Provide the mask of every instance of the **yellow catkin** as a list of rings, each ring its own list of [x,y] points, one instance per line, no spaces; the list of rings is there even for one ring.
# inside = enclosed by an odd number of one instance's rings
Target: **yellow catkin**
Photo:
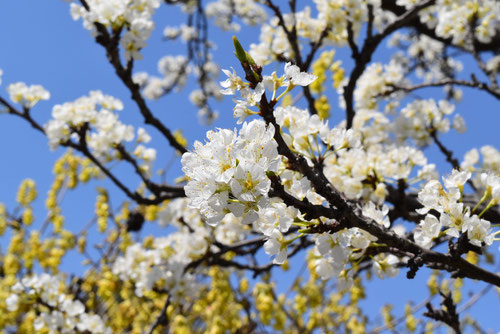
[[[10,243],[7,249],[7,252],[10,253],[18,255],[22,254],[25,245],[24,244],[25,231],[23,230],[17,230],[12,236],[10,240]]]
[[[64,249],[60,248],[56,248],[54,247],[49,250],[49,256],[46,263],[47,267],[51,269],[52,273],[57,273],[62,260],[62,258],[65,254],[65,253]]]
[[[477,265],[479,258],[476,252],[469,251],[466,256],[466,260],[471,263]]]
[[[454,280],[453,287],[453,291],[452,295],[453,297],[453,301],[457,304],[461,302],[462,298],[462,294],[463,280],[460,278],[458,278]]]
[[[107,227],[108,218],[110,214],[110,209],[108,201],[109,199],[107,191],[103,188],[99,187],[98,190],[98,195],[96,201],[95,207],[95,211],[97,218],[97,223],[98,229],[101,233],[106,231]]]
[[[3,261],[3,269],[4,275],[8,276],[10,275],[14,275],[20,270],[21,266],[17,257],[13,254],[9,253],[4,256]]]
[[[391,330],[395,329],[394,328],[394,318],[391,312],[392,312],[393,307],[391,304],[387,304],[383,306],[381,311],[384,322],[384,325]]]
[[[59,233],[61,232],[64,226],[64,217],[60,214],[60,210],[61,209],[57,208],[50,217],[50,219],[53,225],[54,231],[54,232]]]
[[[22,220],[23,224],[30,226],[34,220],[34,218],[33,211],[31,207],[26,207],[22,214]]]
[[[356,334],[360,334],[365,333],[365,327],[363,323],[356,317],[351,317],[348,321],[346,327],[349,329],[351,333]]]
[[[413,314],[413,312],[410,305],[406,303],[405,308],[405,316],[406,314],[405,323],[406,327],[408,331],[413,332],[416,330],[417,324],[418,324],[416,319]]]
[[[437,277],[437,272],[434,271],[429,278],[427,282],[427,285],[429,289],[431,296],[436,295],[439,291],[439,287]]]
[[[449,285],[450,282],[448,280],[444,279],[441,283],[440,286],[440,291],[445,294],[448,294],[450,290]]]
[[[324,51],[312,65],[312,73],[317,76],[317,79],[311,83],[310,88],[313,93],[321,93],[325,89],[324,84],[327,79],[326,72],[331,65],[335,53],[334,49],[330,51]]]
[[[337,61],[335,62],[334,62],[330,68],[330,69],[333,73],[332,80],[333,78],[333,88],[338,89],[343,82],[344,80],[345,75],[345,71],[341,66],[342,62],[341,61]]]
[[[120,239],[121,241],[119,247],[122,252],[125,252],[127,248],[133,244],[134,242],[130,233],[129,233],[124,229],[122,229],[120,235]]]
[[[143,240],[143,247],[147,249],[152,249],[154,245],[154,236],[151,235],[146,237]]]
[[[31,179],[25,179],[21,184],[18,190],[17,195],[17,201],[20,205],[24,206],[28,206],[29,205],[35,200],[37,196],[37,192],[35,186],[35,182]]]
[[[295,302],[294,307],[297,312],[299,315],[303,314],[307,312],[307,300],[306,296],[299,294],[298,293],[295,297]]]
[[[330,109],[330,105],[328,100],[326,96],[323,95],[319,97],[319,98],[315,100],[314,105],[319,117],[323,120],[327,120],[330,116],[330,112],[329,114]]]
[[[90,167],[85,167],[87,168],[83,168],[78,176],[78,180],[83,183],[85,183],[89,181],[92,175],[93,171],[94,170]]]
[[[426,322],[425,329],[424,333],[427,334],[434,334],[434,327],[432,323],[433,322],[428,322],[427,324]]]
[[[144,219],[151,222],[156,220],[159,209],[160,208],[156,205],[148,205],[150,206],[146,206],[144,210]]]
[[[5,206],[3,203],[0,203],[0,236],[2,236],[4,234],[7,227],[7,214]]]
[[[184,147],[186,147],[188,146],[188,142],[186,138],[184,136],[182,130],[178,129],[173,132],[173,135],[177,142]]]
[[[249,287],[249,282],[247,278],[243,278],[240,280],[239,289],[241,293],[246,293],[248,291]]]
[[[23,261],[24,261],[24,265],[29,271],[33,267],[34,261],[38,258],[40,249],[41,248],[40,233],[37,231],[32,231],[26,244],[27,246],[24,251],[22,255]]]
[[[125,226],[125,225],[128,220],[130,215],[130,211],[129,206],[130,208],[130,203],[128,202],[124,202],[121,207],[121,209],[118,214],[115,215],[115,221],[118,226]]]
[[[350,290],[351,296],[351,300],[353,304],[357,304],[358,301],[364,298],[365,298],[365,292],[363,287],[361,283],[361,279],[360,278],[356,278]]]
[[[70,250],[77,246],[76,240],[76,236],[70,231],[66,230],[62,230],[60,233],[60,238],[58,241],[58,246],[65,250]]]
[[[86,248],[87,240],[87,235],[86,233],[82,233],[82,235],[78,237],[77,244],[79,253],[84,253]]]

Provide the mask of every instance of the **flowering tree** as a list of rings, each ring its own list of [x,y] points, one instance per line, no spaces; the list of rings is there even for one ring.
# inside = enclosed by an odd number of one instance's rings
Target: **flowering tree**
[[[465,121],[454,109],[462,97],[462,87],[469,87],[500,100],[497,78],[500,65],[500,4],[493,0],[325,0],[280,2],[269,0],[165,0],[70,0],[69,10],[104,50],[108,61],[129,93],[144,123],[134,126],[119,121],[123,101],[95,90],[76,100],[53,106],[51,118],[45,124],[31,115],[38,102],[51,98],[43,86],[7,82],[7,96],[0,95],[2,111],[22,119],[47,138],[50,149],[67,149],[54,166],[54,182],[45,200],[48,217],[44,222],[35,222],[32,204],[38,197],[34,181],[28,178],[19,186],[16,208],[0,207],[0,233],[5,235],[0,274],[0,329],[14,333],[192,333],[259,333],[264,332],[311,333],[407,331],[431,332],[446,327],[456,332],[482,330],[482,325],[467,315],[468,308],[493,287],[500,288],[500,278],[495,267],[500,218],[500,152],[491,145],[471,150],[461,160],[441,139],[450,129],[465,133]],[[232,95],[236,129],[212,129],[192,144],[158,117],[148,101],[178,93],[191,80],[197,84],[189,96],[204,123],[216,120],[215,101]],[[383,307],[381,320],[362,309],[367,280],[389,278],[414,279],[424,267],[433,269],[427,280],[429,294],[420,304],[394,310],[389,303]],[[166,55],[159,62],[160,77],[133,70],[155,25],[153,15],[160,6],[181,7],[187,24],[165,27],[166,40],[181,40],[187,47],[185,56]],[[69,231],[71,216],[64,217],[59,203],[66,191],[93,180],[107,179],[125,195],[125,200],[113,206],[107,189],[98,188],[94,220],[78,232]],[[242,25],[260,25],[260,41],[251,44],[233,37],[235,55],[241,67],[228,69],[216,64],[208,26],[212,23],[221,31],[239,31]],[[165,153],[164,143],[153,143],[148,130],[160,133],[182,164],[182,177],[170,182],[158,176],[157,149]],[[60,261],[78,252],[86,257],[84,274],[65,273]],[[423,150],[435,145],[449,164],[448,170],[439,171]],[[286,292],[277,282],[294,266],[303,266]],[[464,283],[473,286],[480,281],[488,284],[466,301],[461,294]],[[140,185],[115,170],[116,164],[129,166],[140,180]],[[154,235],[142,236],[138,232],[153,221],[164,228]],[[389,59],[377,61],[375,53],[388,43]],[[349,50],[352,59],[340,61],[334,53],[343,48]],[[474,63],[471,73],[463,73],[461,58]],[[432,87],[432,98],[421,98],[415,92]],[[330,119],[330,110],[345,116],[339,123]],[[96,224],[98,237],[89,232]],[[90,254],[96,245],[99,258]]]

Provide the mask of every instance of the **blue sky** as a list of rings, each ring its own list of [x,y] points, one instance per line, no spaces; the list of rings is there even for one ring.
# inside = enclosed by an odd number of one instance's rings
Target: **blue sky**
[[[43,124],[48,120],[53,105],[73,100],[97,89],[121,99],[126,106],[119,116],[125,123],[136,124],[141,120],[134,104],[130,101],[128,92],[115,74],[105,58],[104,50],[94,42],[88,31],[84,30],[81,23],[73,21],[69,13],[69,4],[59,0],[44,1],[36,0],[4,0],[0,5],[0,68],[4,73],[0,90],[0,96],[7,97],[5,89],[9,83],[23,81],[29,84],[41,84],[51,92],[51,99],[39,103],[33,110],[33,116]],[[0,115],[0,200],[12,208],[18,186],[25,177],[33,178],[37,183],[39,194],[35,214],[41,221],[44,217],[43,201],[52,181],[52,164],[64,151],[50,152],[46,138],[32,129],[23,121],[7,115]],[[452,131],[441,139],[445,144],[454,148],[459,159],[471,148],[488,144],[499,147],[498,126],[500,122],[500,113],[492,97],[466,88],[463,102],[457,106],[457,110],[466,120],[468,131],[462,136]],[[368,299],[364,303],[373,313],[373,318],[378,307],[387,302],[396,303],[396,315],[401,313],[403,303],[409,298],[418,303],[427,295],[425,284],[428,270],[421,270],[414,281],[406,280],[403,271],[398,278],[370,283]],[[151,109],[171,130],[182,129],[191,144],[195,139],[202,140],[209,127],[198,124],[196,111],[188,100],[189,89],[160,101],[150,103]],[[68,194],[62,203],[69,229],[77,231],[91,219],[94,209],[96,186],[106,186],[110,191],[113,203],[119,203],[124,196],[108,182],[93,182]],[[137,63],[136,70],[144,70],[157,75],[157,62],[164,54],[183,54],[185,45],[163,42],[161,37],[164,26],[183,22],[183,16],[163,8],[156,16],[157,26],[143,53],[146,59]],[[233,67],[239,71],[239,66],[233,54],[231,34],[221,34],[219,28],[211,28],[210,38],[219,45],[215,53],[216,61],[225,68]],[[481,319],[481,323],[486,327],[500,329],[493,314],[494,310],[498,311],[498,298],[493,292],[472,308],[472,313]],[[234,128],[236,124],[232,117],[232,103],[229,97],[221,103],[212,104],[222,117],[211,126]],[[170,160],[172,153],[163,138],[152,129],[148,129],[158,152],[159,159],[158,168]],[[244,47],[257,40],[259,30],[249,29],[237,34]],[[428,157],[435,160],[443,174],[450,170],[436,148],[428,148]],[[81,271],[81,267],[71,258],[64,263],[68,271]],[[181,175],[179,164],[175,163],[168,173],[169,180]],[[347,67],[352,63],[347,52],[338,52]],[[133,178],[126,178],[130,188],[135,188],[139,181]],[[466,72],[473,66],[468,60],[464,60]],[[288,275],[277,275],[278,280],[288,281]],[[339,114],[344,112],[333,105],[332,113]],[[382,50],[377,54],[383,58],[387,58],[387,51]],[[269,72],[282,69],[270,65]],[[498,245],[489,249],[497,254]],[[421,94],[431,94],[435,91]]]

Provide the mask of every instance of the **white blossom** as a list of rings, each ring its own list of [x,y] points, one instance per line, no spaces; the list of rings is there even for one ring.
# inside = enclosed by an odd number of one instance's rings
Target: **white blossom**
[[[273,263],[278,264],[282,264],[286,261],[287,257],[287,248],[284,242],[285,242],[283,237],[279,230],[274,229],[269,236],[269,239],[265,242],[263,246],[266,253],[271,256],[275,255],[274,260],[273,258]]]
[[[297,86],[307,86],[313,82],[317,78],[316,76],[306,72],[301,72],[300,68],[297,66],[290,63],[287,63],[284,69],[287,80],[289,80],[292,85]]]
[[[19,82],[11,84],[7,87],[7,92],[9,93],[11,101],[15,103],[19,103],[25,108],[30,109],[34,107],[40,100],[48,100],[50,97],[50,93],[40,85],[34,85],[28,86],[23,82]]]

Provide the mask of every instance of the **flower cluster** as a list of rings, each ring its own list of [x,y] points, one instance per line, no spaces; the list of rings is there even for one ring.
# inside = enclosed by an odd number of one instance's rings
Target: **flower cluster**
[[[445,44],[424,35],[419,35],[411,36],[399,33],[395,33],[391,38],[389,42],[389,46],[396,47],[400,49],[406,49],[406,54],[399,52],[394,55],[393,59],[401,63],[407,63],[412,59],[413,61],[409,67],[414,67],[417,77],[421,78],[426,82],[430,82],[447,78],[463,70],[463,65],[460,61],[452,57],[446,57],[444,60],[441,56],[445,48]]]
[[[320,234],[315,236],[315,252],[319,258],[315,262],[315,268],[317,273],[324,279],[329,279],[333,277],[337,277],[340,291],[347,289],[352,285],[353,275],[353,270],[347,266],[350,261],[362,258],[370,245],[377,239],[368,233],[358,228],[352,228],[343,230],[333,234]],[[398,275],[399,270],[395,265],[404,260],[390,254],[388,255],[380,254],[374,258],[374,271],[377,276],[382,279],[386,277],[394,277]],[[387,210],[380,211],[372,207],[363,209],[363,215],[372,213],[379,218],[386,220]]]
[[[207,135],[209,142],[204,145],[196,143],[194,152],[184,154],[182,159],[183,169],[189,181],[185,188],[191,207],[199,209],[209,224],[217,225],[229,212],[242,219],[243,224],[251,222],[253,230],[264,234],[267,238],[263,248],[268,255],[275,256],[272,263],[281,264],[287,260],[289,245],[297,238],[287,239],[287,235],[294,222],[307,226],[315,223],[306,221],[297,210],[284,204],[279,198],[267,198],[271,182],[267,177],[265,171],[278,175],[287,192],[299,199],[306,199],[313,204],[322,205],[324,199],[315,192],[308,179],[299,173],[285,168],[277,152],[274,140],[274,127],[267,127],[262,120],[245,123],[239,133],[229,130],[210,131]],[[426,166],[426,160],[421,152],[407,147],[391,147],[384,153],[382,145],[371,146],[369,156],[361,146],[361,138],[355,130],[336,127],[332,129],[316,115],[310,116],[308,111],[292,106],[285,106],[274,109],[275,119],[281,130],[281,135],[292,150],[301,154],[312,164],[318,156],[325,160],[324,174],[336,187],[350,198],[372,200],[382,204],[387,193],[384,176],[407,179],[413,167],[417,165]],[[266,76],[253,89],[233,71],[223,71],[229,78],[221,84],[223,93],[229,95],[240,92],[243,100],[236,100],[235,117],[240,117],[239,124],[247,115],[258,114],[251,107],[260,108],[260,102],[266,89],[271,90],[274,101],[278,87],[287,86],[285,92],[279,96],[277,101],[296,85],[307,86],[316,79],[313,75],[300,71],[297,66],[286,64],[284,77]],[[318,270],[325,279],[343,273],[347,285],[353,280],[346,267],[351,257],[360,258],[376,238],[357,228],[341,231],[344,248],[332,246],[329,250],[323,245],[319,251]],[[369,203],[364,207],[363,214],[381,225],[389,227],[388,208]],[[394,276],[397,272],[392,265],[399,261],[379,255],[377,259],[377,275]],[[324,235],[329,238],[337,238],[336,235]],[[364,169],[357,172],[353,169]]]
[[[492,146],[487,145],[482,147],[478,150],[474,148],[466,153],[463,161],[460,165],[461,169],[469,171],[473,173],[472,181],[476,188],[481,188],[482,184],[480,177],[481,173],[485,173],[500,174],[500,153],[497,149]],[[480,158],[483,160],[480,163]]]
[[[243,20],[244,23],[248,25],[256,25],[261,24],[266,21],[267,16],[266,11],[256,1],[238,0],[217,0],[206,5],[206,12],[207,16],[214,18],[216,25],[225,30],[230,30],[239,31],[240,25],[234,21],[233,16],[236,16]]]
[[[363,25],[368,19],[368,9],[369,5],[373,8],[374,18],[373,27],[379,30],[394,19],[393,15],[382,10],[380,1],[368,0],[352,0],[342,1],[314,0],[315,8],[306,5],[302,10],[298,10],[291,14],[285,12],[282,16],[285,25],[289,31],[295,26],[299,42],[310,43],[315,43],[324,31],[328,32],[322,42],[330,45],[343,46],[347,44],[348,36],[348,27],[350,23],[355,38],[359,33]],[[251,44],[249,52],[258,64],[264,65],[281,58],[293,59],[294,54],[285,32],[280,25],[279,17],[273,17],[268,24],[263,24],[261,28],[260,40],[259,44]],[[299,48],[302,48],[302,43],[299,43]]]
[[[273,138],[275,129],[271,126],[267,126],[262,120],[255,120],[249,123],[244,123],[238,134],[234,131],[221,129],[216,132],[210,130],[207,134],[208,141],[205,145],[196,141],[194,152],[185,153],[182,158],[183,171],[190,180],[185,188],[186,193],[190,200],[190,205],[195,208],[199,208],[209,224],[216,225],[227,213],[231,212],[238,217],[244,217],[243,222],[249,223],[257,219],[259,209],[265,207],[268,202],[268,192],[270,188],[270,182],[265,173],[277,171],[279,161],[276,143]]]
[[[97,34],[96,24],[115,30],[122,28],[126,28],[125,32],[120,41],[126,59],[141,59],[142,57],[139,51],[146,46],[146,41],[154,28],[154,23],[152,19],[153,14],[160,4],[160,0],[114,0],[110,1],[88,0],[86,2],[88,9],[81,5],[74,3],[71,4],[71,13],[74,20],[82,18],[84,27],[94,35]]]
[[[398,139],[402,142],[410,138],[419,146],[423,147],[431,144],[433,140],[431,136],[434,133],[445,133],[449,131],[450,127],[450,119],[445,117],[452,114],[455,108],[452,104],[445,100],[439,101],[437,105],[433,98],[429,100],[415,100],[402,109],[400,113],[394,122],[393,130]],[[453,120],[452,127],[460,133],[465,132],[465,124],[463,119],[460,115],[456,114]]]
[[[241,224],[241,219],[236,217],[232,214],[227,214],[217,226],[210,226],[205,223],[199,209],[189,208],[189,201],[186,197],[181,199],[176,199],[168,203],[167,207],[158,213],[158,221],[161,226],[175,226],[177,229],[186,233],[193,232],[202,235],[210,241],[214,240],[225,245],[231,245],[244,239],[249,230],[246,225]]]
[[[54,276],[44,273],[45,274],[26,276],[11,287],[12,293],[6,300],[8,311],[14,312],[23,307],[24,304],[35,304],[39,309],[38,315],[34,321],[34,328],[36,332],[47,331],[53,333],[65,333],[86,332],[96,334],[107,334],[111,333],[111,329],[105,326],[104,322],[97,314],[90,314],[86,312],[84,304],[71,296],[65,292],[65,284],[62,276]]]
[[[202,234],[174,233],[164,238],[155,238],[152,244],[147,248],[138,243],[132,245],[127,248],[123,255],[118,257],[114,263],[112,269],[113,274],[118,276],[122,281],[126,282],[131,281],[135,287],[135,294],[140,297],[154,288],[167,290],[173,301],[182,302],[191,297],[195,296],[199,289],[199,284],[197,283],[194,275],[188,273],[184,273],[185,266],[193,259],[197,258],[204,254],[208,246],[207,242]]]
[[[93,91],[87,96],[82,97],[72,102],[68,102],[61,105],[54,105],[52,112],[53,118],[44,126],[52,149],[56,148],[62,143],[75,136],[78,140],[82,135],[90,147],[95,151],[98,156],[105,157],[109,155],[109,150],[124,141],[131,141],[134,137],[134,130],[132,126],[121,123],[114,111],[123,109],[123,105],[121,101],[110,96],[102,94],[100,91]],[[86,127],[90,127],[94,131],[87,132]]]
[[[182,24],[179,26],[168,26],[164,28],[164,33],[163,31],[164,36],[168,39],[174,40],[180,37],[183,42],[187,42],[193,40],[198,37],[198,34],[196,29],[192,26]]]
[[[353,284],[353,268],[348,266],[349,263],[363,259],[368,248],[378,239],[365,231],[358,228],[350,228],[331,234],[326,233],[314,235],[315,243],[315,247],[314,251],[316,258],[314,263],[317,274],[324,279],[328,279],[333,277],[337,277],[340,292],[347,289]],[[373,269],[375,274],[382,279],[389,277],[394,277],[398,275],[399,271],[396,265],[405,262],[407,258],[399,258],[391,254],[379,254],[372,258],[374,262]],[[363,207],[362,212],[363,216],[370,218],[375,222],[387,228],[391,227],[388,215],[389,208],[385,206],[377,207],[374,203],[370,202]],[[397,235],[401,235],[405,232],[400,226],[396,226],[393,230]],[[330,224],[335,221],[325,220],[324,224]]]
[[[141,72],[134,74],[133,79],[141,88],[145,98],[153,100],[158,99],[173,91],[179,91],[185,86],[190,74],[196,76],[201,89],[196,89],[191,92],[189,98],[192,104],[199,108],[198,114],[200,119],[209,123],[217,118],[217,113],[211,110],[208,104],[209,98],[221,99],[222,95],[218,86],[215,80],[219,74],[219,67],[211,59],[209,53],[203,64],[195,66],[189,63],[189,59],[181,55],[173,56],[169,55],[160,59],[158,63],[158,69],[162,76],[160,77]]]
[[[11,84],[7,87],[7,92],[9,93],[11,101],[15,103],[20,103],[24,108],[29,109],[33,108],[40,100],[48,100],[50,97],[50,93],[40,85],[32,85],[28,86],[23,82],[19,82]]]
[[[158,70],[164,76],[162,77],[151,76],[144,72],[135,73],[133,80],[141,86],[145,97],[151,100],[161,98],[166,92],[175,88],[180,91],[186,83],[189,74],[193,69],[188,65],[188,61],[186,57],[180,55],[176,56],[166,56],[160,59],[158,63]]]
[[[393,145],[381,145],[382,139],[378,138],[381,134],[373,127],[370,131],[363,127],[359,117],[363,117],[361,113],[355,121],[355,129],[346,130],[341,127],[329,128],[327,122],[322,122],[317,115],[310,116],[308,111],[293,106],[279,107],[274,111],[277,122],[284,132],[283,136],[289,146],[310,160],[320,155],[325,161],[324,174],[335,187],[349,198],[354,199],[361,199],[381,204],[385,201],[387,194],[386,181],[391,182],[400,179],[416,182],[423,179],[437,178],[433,165],[427,164],[427,160],[422,152],[410,146]],[[420,167],[417,177],[413,181],[409,179],[416,166]],[[372,133],[374,137],[370,137]]]
[[[453,43],[462,46],[466,44],[471,33],[471,22],[474,22],[473,37],[484,43],[489,43],[495,35],[498,24],[498,19],[500,12],[500,4],[493,0],[466,0],[452,1],[440,0],[434,5],[419,13],[420,21],[425,24],[430,28],[435,28],[436,33],[439,37],[452,39]],[[408,8],[412,6],[412,1],[399,1]]]
[[[361,77],[354,93],[354,99],[356,103],[356,107],[362,110],[376,110],[378,106],[377,100],[392,88],[390,87],[402,85],[406,82],[404,76],[406,64],[393,60],[388,64],[383,66],[381,63],[374,63],[368,66]],[[342,92],[342,88],[340,88],[340,92]]]
[[[222,70],[228,78],[219,84],[224,88],[221,93],[225,95],[233,95],[238,91],[240,92],[242,99],[233,100],[237,104],[234,108],[234,117],[239,118],[237,122],[240,125],[246,117],[258,113],[250,109],[252,107],[257,107],[266,89],[272,91],[272,95],[271,99],[279,100],[283,96],[297,86],[307,86],[316,80],[316,76],[306,72],[302,72],[298,66],[287,63],[284,68],[284,76],[278,77],[275,72],[270,76],[264,76],[263,81],[258,83],[254,89],[250,88],[236,73],[233,68],[232,71],[226,70]],[[276,98],[277,90],[281,87],[288,87],[280,96]]]
[[[398,180],[406,180],[411,183],[422,179],[433,178],[435,173],[433,165],[428,165],[427,160],[421,151],[409,146],[381,145],[372,145],[365,149],[358,149],[341,152],[337,156],[333,155],[328,158],[326,162],[328,163],[325,169],[325,174],[338,189],[346,194],[347,198],[368,200],[377,203],[383,203],[387,195],[387,182]],[[410,181],[410,175],[416,166],[421,166],[416,179]]]
[[[357,133],[353,129],[347,130],[341,127],[330,129],[327,122],[323,122],[317,115],[310,116],[307,110],[298,108],[293,106],[279,107],[274,111],[277,123],[284,129],[288,129],[288,133],[284,133],[284,137],[292,147],[307,157],[311,159],[319,153],[326,157],[332,153],[331,148],[337,151],[352,148],[356,148],[360,146],[360,139]],[[320,152],[320,146],[324,146],[323,149],[324,152]]]
[[[432,244],[432,241],[439,236],[445,234],[455,237],[459,237],[461,233],[466,233],[470,242],[475,245],[480,246],[483,242],[488,245],[492,244],[494,235],[490,233],[491,223],[481,218],[483,213],[477,215],[476,211],[480,203],[472,210],[462,202],[462,194],[464,185],[471,178],[471,173],[466,171],[453,170],[452,174],[443,178],[445,189],[438,180],[432,180],[427,183],[418,194],[418,198],[424,207],[418,211],[422,214],[427,214],[425,218],[419,225],[416,230],[414,235],[415,241],[423,247],[429,248]],[[491,196],[493,204],[500,200],[500,178],[493,175],[483,174],[482,179],[489,191],[485,195],[486,198]],[[439,213],[439,218],[428,212],[433,209]]]

